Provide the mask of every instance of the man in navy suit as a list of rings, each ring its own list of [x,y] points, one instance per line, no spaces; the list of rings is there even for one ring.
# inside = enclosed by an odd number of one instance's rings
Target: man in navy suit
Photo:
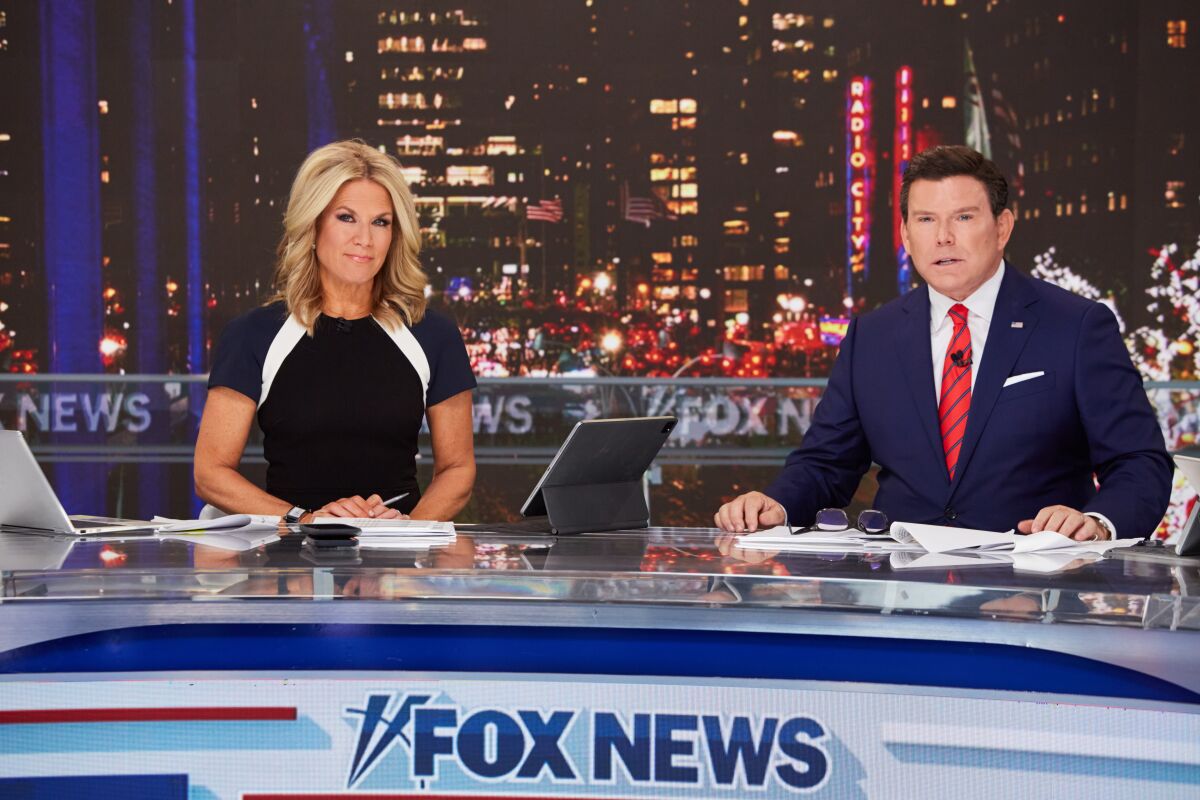
[[[845,507],[872,461],[880,465],[875,506],[893,520],[1029,533],[1052,529],[1079,540],[1148,536],[1159,524],[1168,504],[1173,468],[1157,421],[1109,308],[1018,272],[1002,258],[1016,219],[1007,206],[1007,181],[992,162],[965,146],[940,146],[917,155],[905,172],[900,196],[903,242],[925,286],[852,321],[808,433],[766,492],[748,492],[721,506],[714,519],[723,531],[742,532],[782,524],[809,525],[822,507]]]

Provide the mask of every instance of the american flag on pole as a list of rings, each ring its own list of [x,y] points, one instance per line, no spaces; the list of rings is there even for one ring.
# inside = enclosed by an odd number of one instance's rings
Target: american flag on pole
[[[621,189],[621,201],[622,219],[650,227],[652,219],[676,219],[674,215],[670,213],[662,199],[652,192],[647,197],[637,196],[631,196],[627,182],[623,182]]]
[[[564,217],[562,199],[539,200],[536,204],[527,204],[526,209],[526,218],[533,221],[556,223],[561,222]]]

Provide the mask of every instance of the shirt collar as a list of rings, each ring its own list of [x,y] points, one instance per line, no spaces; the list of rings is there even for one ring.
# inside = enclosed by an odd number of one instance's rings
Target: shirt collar
[[[977,317],[988,325],[992,316],[1006,266],[1003,258],[996,272],[973,293],[961,302],[967,307],[969,314]],[[931,331],[936,332],[944,323],[952,306],[959,302],[935,290],[932,286],[928,286],[930,302],[930,317]]]

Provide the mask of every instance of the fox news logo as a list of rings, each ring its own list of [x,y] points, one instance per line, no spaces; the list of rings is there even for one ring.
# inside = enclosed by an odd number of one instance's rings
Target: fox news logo
[[[424,787],[438,780],[442,770],[451,767],[478,781],[540,781],[548,776],[553,783],[574,783],[709,787],[727,789],[764,788],[771,780],[791,791],[808,792],[823,786],[830,773],[826,728],[811,716],[762,717],[756,726],[750,716],[644,712],[627,715],[610,711],[551,710],[483,708],[467,710],[456,704],[435,703],[433,693],[381,693],[368,695],[362,708],[346,708],[345,714],[357,720],[357,738],[346,786],[354,788],[397,747],[407,754],[408,778]],[[588,721],[584,747],[569,734],[580,720]]]

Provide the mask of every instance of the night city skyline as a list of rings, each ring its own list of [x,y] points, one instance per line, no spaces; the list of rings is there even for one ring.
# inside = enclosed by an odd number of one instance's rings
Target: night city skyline
[[[1090,5],[908,0],[881,18],[870,3],[794,2],[632,2],[208,3],[131,1],[65,15],[19,7],[4,11],[9,74],[56,76],[52,82],[6,81],[9,107],[41,107],[44,118],[12,118],[1,152],[9,167],[4,195],[6,323],[8,369],[56,370],[65,353],[47,297],[69,279],[71,338],[99,325],[94,353],[79,345],[80,371],[204,372],[211,344],[227,320],[265,299],[289,181],[307,150],[335,138],[359,137],[400,159],[417,199],[432,290],[471,336],[479,331],[478,371],[498,375],[586,367],[592,346],[601,371],[666,375],[703,353],[689,374],[721,374],[706,367],[731,356],[742,375],[824,374],[838,333],[836,318],[874,308],[916,283],[900,259],[895,195],[905,156],[933,144],[966,141],[987,150],[1013,181],[1012,204],[1018,223],[1009,254],[1023,270],[1049,249],[1140,323],[1155,247],[1174,242],[1188,253],[1196,237],[1200,163],[1186,147],[1200,131],[1195,108],[1171,106],[1172,84],[1198,73],[1195,43],[1188,41],[1186,3]],[[86,254],[55,256],[54,202],[93,236]],[[66,138],[46,123],[55,102],[88,106]],[[93,75],[46,45],[54,41],[96,60]],[[88,175],[78,144],[94,146],[97,168]],[[561,209],[561,220],[538,212],[539,201]],[[676,348],[637,347],[643,338]]]

